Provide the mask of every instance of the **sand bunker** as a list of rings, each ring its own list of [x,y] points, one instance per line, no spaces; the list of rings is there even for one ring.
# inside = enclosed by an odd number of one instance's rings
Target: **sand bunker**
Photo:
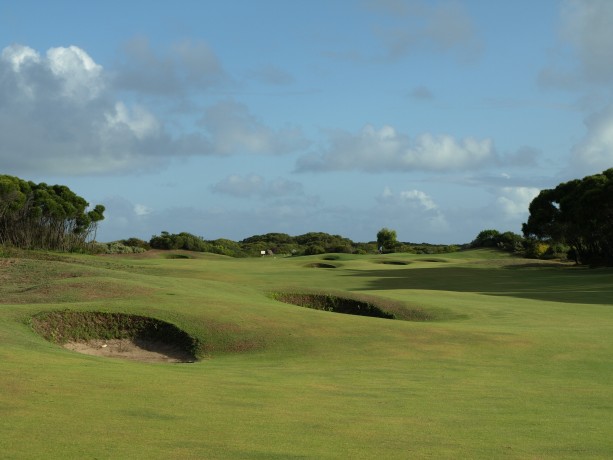
[[[84,354],[98,356],[131,360],[143,362],[158,363],[183,363],[194,362],[193,356],[177,347],[171,345],[158,342],[136,342],[130,339],[114,339],[104,340],[97,339],[93,340],[79,342],[73,341],[63,344],[64,348]]]
[[[33,329],[48,340],[71,350],[85,354],[150,362],[195,362],[199,341],[174,325],[154,318],[122,313],[94,312],[65,310],[40,313],[31,318]]]

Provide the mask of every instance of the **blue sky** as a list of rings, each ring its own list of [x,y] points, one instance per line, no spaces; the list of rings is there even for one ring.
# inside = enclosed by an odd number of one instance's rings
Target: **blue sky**
[[[226,238],[238,240],[257,234],[280,231],[294,236],[314,230],[343,235],[357,241],[372,241],[381,227],[393,228],[402,242],[468,243],[483,229],[520,232],[531,200],[541,189],[613,167],[613,27],[613,2],[606,0],[563,1],[543,0],[493,1],[349,0],[67,1],[0,0],[0,172],[32,181],[65,184],[92,204],[104,204],[108,210],[96,236],[104,242],[135,236],[146,240],[162,231],[194,233],[207,239]]]

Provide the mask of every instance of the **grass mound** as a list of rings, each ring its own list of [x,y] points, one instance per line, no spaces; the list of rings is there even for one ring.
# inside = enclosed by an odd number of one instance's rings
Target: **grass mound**
[[[403,304],[386,299],[379,299],[363,296],[351,296],[323,293],[310,293],[278,292],[272,294],[273,299],[286,303],[312,309],[339,313],[388,319],[397,319],[411,321],[429,321],[435,319],[433,315],[419,308],[415,307],[410,308]]]
[[[109,341],[116,340],[128,340],[145,349],[174,349],[180,354],[186,357],[186,361],[195,361],[199,350],[199,341],[174,325],[154,318],[121,313],[95,312],[65,310],[40,313],[32,317],[31,322],[34,331],[51,342],[63,345],[69,342],[83,342],[103,340]]]
[[[308,268],[324,268],[328,269],[337,268],[336,266],[332,264],[316,262],[317,263],[312,263],[307,265]]]

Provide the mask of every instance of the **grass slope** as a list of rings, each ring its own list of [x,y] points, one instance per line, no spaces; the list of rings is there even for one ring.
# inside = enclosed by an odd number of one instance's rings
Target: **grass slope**
[[[469,251],[430,258],[414,255],[360,256],[234,259],[203,254],[172,258],[165,253],[115,257],[64,256],[30,253],[0,260],[0,447],[5,458],[602,458],[613,456],[613,340],[613,269],[592,270],[511,258],[495,251]],[[144,314],[175,324],[201,341],[205,359],[195,364],[146,364],[82,355],[61,348],[34,334],[27,319],[40,311],[68,309]],[[311,290],[360,293],[432,312],[438,321],[413,322],[344,315],[297,307],[272,300],[269,292]],[[323,262],[336,268],[317,268]]]

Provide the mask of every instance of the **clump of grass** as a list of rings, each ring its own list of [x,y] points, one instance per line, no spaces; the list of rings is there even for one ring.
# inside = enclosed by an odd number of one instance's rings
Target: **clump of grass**
[[[195,357],[199,354],[200,344],[198,339],[192,337],[184,331],[172,324],[150,317],[120,313],[98,312],[64,310],[39,313],[31,318],[32,329],[37,333],[53,343],[63,344],[73,341],[86,341],[98,339],[106,340],[119,339],[129,339],[135,341],[144,341],[157,342],[177,347]]]
[[[290,304],[313,309],[355,315],[391,319],[397,319],[411,321],[427,321],[435,319],[433,315],[417,307],[410,308],[403,304],[387,299],[377,299],[361,295],[354,295],[329,293],[303,292],[275,292],[270,295],[273,299]]]

